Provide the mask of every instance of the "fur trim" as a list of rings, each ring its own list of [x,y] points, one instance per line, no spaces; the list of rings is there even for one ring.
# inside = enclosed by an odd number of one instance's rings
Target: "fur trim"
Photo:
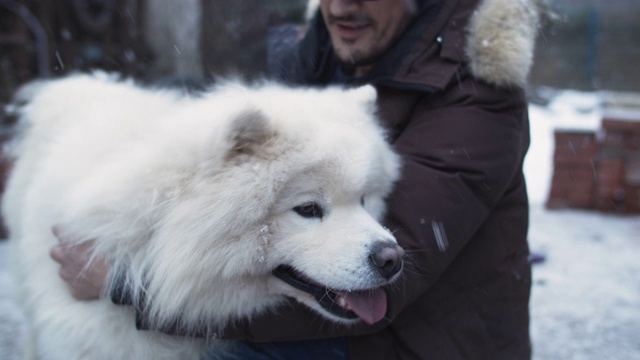
[[[307,6],[305,12],[305,19],[307,22],[312,20],[312,19],[315,15],[318,9],[320,4],[320,0],[308,0],[307,2]]]
[[[539,27],[542,7],[541,0],[484,0],[472,16],[469,23],[466,53],[469,60],[471,71],[475,76],[495,85],[503,87],[512,86],[522,86],[526,84],[528,74],[533,62],[536,35]]]

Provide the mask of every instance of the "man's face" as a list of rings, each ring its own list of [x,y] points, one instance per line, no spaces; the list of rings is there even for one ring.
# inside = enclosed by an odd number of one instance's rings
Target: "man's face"
[[[395,41],[410,22],[412,15],[407,0],[321,0],[321,11],[328,30],[330,34],[334,50],[339,60],[347,64],[355,66],[357,73],[358,68],[367,68],[374,63],[391,45]]]

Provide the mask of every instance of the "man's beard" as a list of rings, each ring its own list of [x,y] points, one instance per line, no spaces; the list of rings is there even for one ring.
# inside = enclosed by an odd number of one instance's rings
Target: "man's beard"
[[[342,58],[335,54],[334,56],[341,67],[349,70],[353,69],[357,67],[374,65],[376,63],[383,57],[385,51],[375,51],[370,54],[352,54],[347,58]]]
[[[346,56],[346,58],[338,56],[338,53],[334,54],[339,64],[345,68],[353,68],[359,66],[366,66],[374,64],[382,55],[382,51],[373,48],[374,51],[370,54],[365,54],[351,53]],[[329,15],[329,23],[342,22],[348,22],[364,24],[368,24],[368,26],[373,26],[373,20],[365,14],[355,13],[340,17]]]
[[[357,67],[370,66],[374,65],[388,52],[395,40],[395,39],[386,47],[380,48],[375,46],[370,48],[368,52],[356,51],[341,57],[334,51],[334,56],[341,67],[346,70],[350,71]],[[376,25],[374,21],[369,17],[363,14],[359,14],[350,14],[343,17],[336,17],[329,14],[329,23],[338,22],[338,21],[362,23],[375,27]],[[412,15],[416,14],[415,0],[405,0],[409,3],[415,6],[410,7]],[[396,37],[396,39],[407,29],[408,24],[406,24]],[[347,43],[346,45],[351,45]]]

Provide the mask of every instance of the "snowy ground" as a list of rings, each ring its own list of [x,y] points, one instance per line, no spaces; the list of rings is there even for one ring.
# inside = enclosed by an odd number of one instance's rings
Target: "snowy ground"
[[[531,308],[532,320],[531,326],[535,360],[640,360],[640,216],[618,216],[589,211],[561,210],[548,211],[544,207],[552,170],[553,130],[557,128],[596,129],[601,117],[599,95],[564,91],[557,94],[547,107],[531,105],[532,144],[525,167],[531,200],[531,218],[530,241],[532,250],[545,254],[547,258],[544,263],[535,265]],[[0,242],[0,360],[15,359],[13,349],[23,327],[15,307],[8,300],[7,254],[6,243]]]
[[[567,359],[614,360],[640,359],[640,243],[640,218],[626,218],[579,211],[560,211],[548,212],[537,206],[532,212],[531,244],[533,249],[547,254],[547,262],[534,266],[534,281],[531,310],[534,359],[543,360]]]
[[[639,360],[640,354],[640,216],[623,216],[609,215],[593,211],[559,210],[548,211],[543,207],[552,173],[553,132],[554,128],[583,129],[595,129],[599,127],[601,113],[599,95],[562,91],[548,107],[530,106],[532,144],[525,167],[532,202],[530,238],[531,249],[546,254],[547,261],[534,267],[534,280],[531,310],[534,360],[574,359],[579,360]]]

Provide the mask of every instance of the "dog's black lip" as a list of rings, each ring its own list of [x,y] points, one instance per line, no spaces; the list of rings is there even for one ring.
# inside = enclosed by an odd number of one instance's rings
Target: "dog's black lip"
[[[345,319],[357,319],[358,317],[354,312],[346,309],[338,305],[335,301],[337,294],[325,286],[317,285],[303,279],[293,267],[286,265],[281,265],[272,271],[273,275],[295,288],[302,291],[313,295],[317,302],[326,310],[332,314]]]

